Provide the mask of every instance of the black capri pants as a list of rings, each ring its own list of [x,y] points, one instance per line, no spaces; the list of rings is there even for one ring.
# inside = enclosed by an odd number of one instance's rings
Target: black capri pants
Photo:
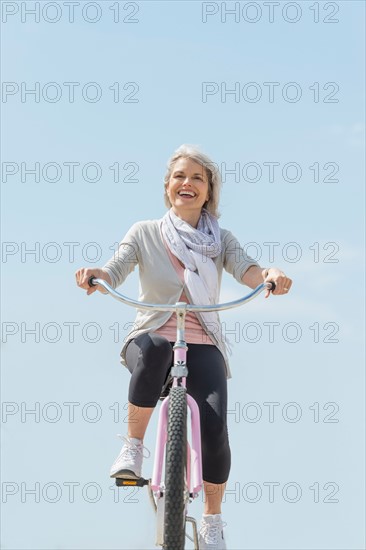
[[[215,345],[201,344],[188,344],[187,363],[189,372],[186,382],[188,392],[197,402],[200,413],[203,479],[207,482],[218,484],[226,482],[228,478],[231,464],[231,455],[228,438],[227,421],[227,380],[224,359],[219,349]],[[155,407],[159,399],[163,385],[167,378],[173,361],[173,343],[161,336],[152,332],[139,335],[128,344],[125,355],[128,369],[131,373],[128,398],[130,403],[139,407]]]

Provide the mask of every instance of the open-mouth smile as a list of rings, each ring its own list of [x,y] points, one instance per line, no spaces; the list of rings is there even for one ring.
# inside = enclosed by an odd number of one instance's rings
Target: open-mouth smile
[[[198,195],[192,191],[188,190],[180,190],[179,192],[178,190],[178,195],[183,198],[187,198],[189,199],[194,198]]]

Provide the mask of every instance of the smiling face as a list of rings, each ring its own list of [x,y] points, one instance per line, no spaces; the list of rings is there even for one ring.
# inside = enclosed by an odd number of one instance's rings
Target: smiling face
[[[205,168],[200,164],[188,158],[179,158],[174,165],[170,178],[166,187],[166,191],[174,212],[178,216],[187,221],[192,225],[196,226],[203,206],[209,198],[209,188],[208,177]]]

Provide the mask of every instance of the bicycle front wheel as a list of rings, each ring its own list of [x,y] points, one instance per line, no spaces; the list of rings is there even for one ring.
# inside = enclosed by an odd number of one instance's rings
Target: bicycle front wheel
[[[187,411],[186,388],[181,386],[172,388],[169,395],[168,428],[166,451],[165,472],[165,501],[164,524],[164,548],[168,550],[180,550],[184,549],[185,536],[185,517],[187,497],[186,477],[187,459]]]

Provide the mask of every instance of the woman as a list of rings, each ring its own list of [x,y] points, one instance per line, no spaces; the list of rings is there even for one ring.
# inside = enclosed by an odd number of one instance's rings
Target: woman
[[[139,222],[133,225],[121,242],[117,253],[102,269],[82,268],[76,272],[77,284],[90,295],[97,290],[105,292],[102,287],[88,287],[88,279],[92,276],[101,278],[116,289],[138,263],[141,289],[139,300],[157,303],[173,303],[180,301],[195,303],[217,303],[223,267],[241,283],[254,288],[264,281],[274,281],[276,285],[273,295],[287,294],[293,282],[278,268],[265,269],[246,255],[236,238],[228,231],[218,226],[218,206],[221,182],[219,173],[210,159],[194,147],[183,145],[170,158],[164,184],[165,202],[169,210],[162,219]],[[226,549],[221,516],[221,503],[230,468],[230,451],[227,429],[227,378],[231,377],[225,346],[225,339],[221,333],[218,314],[190,314],[186,317],[186,340],[189,346],[187,389],[197,402],[200,410],[205,507],[201,523],[199,539],[200,549],[220,550]],[[144,447],[143,440],[148,423],[172,365],[172,348],[176,335],[175,315],[168,312],[150,312],[138,311],[134,328],[127,338],[121,353],[122,361],[131,373],[129,389],[129,414],[128,433],[121,451],[111,469],[111,477],[140,477]]]

